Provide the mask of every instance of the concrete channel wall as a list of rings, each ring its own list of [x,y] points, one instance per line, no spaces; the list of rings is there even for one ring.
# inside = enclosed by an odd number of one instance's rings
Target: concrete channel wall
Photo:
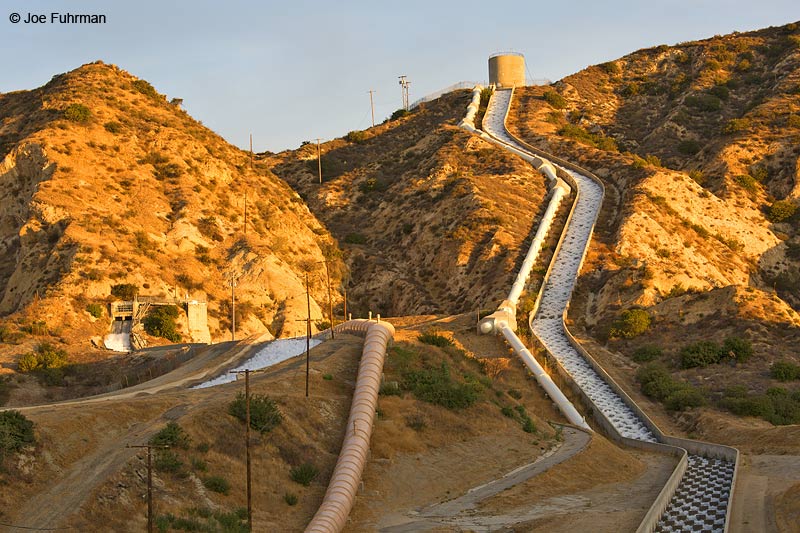
[[[394,326],[378,318],[376,321],[362,319],[349,321],[335,326],[334,332],[361,335],[365,337],[350,413],[341,450],[321,506],[305,530],[310,533],[337,533],[343,529],[354,503],[368,455],[383,367],[388,347],[394,336]]]
[[[678,456],[678,462],[670,477],[646,515],[637,531],[643,533],[655,530],[684,478],[689,462],[689,454],[722,460],[733,463],[733,473],[726,506],[725,523],[720,530],[727,531],[728,527],[739,459],[738,449],[726,446],[666,436],[644,412],[577,341],[566,326],[565,322],[574,285],[570,287],[566,305],[560,318],[569,343],[630,410],[638,416],[641,422],[660,442],[651,442],[629,438],[621,435],[612,422],[606,417],[601,409],[561,365],[557,365],[559,373],[566,378],[571,387],[591,408],[597,423],[613,438],[623,444],[637,448]],[[510,97],[503,123],[505,136],[527,151],[564,168],[558,168],[559,177],[568,182],[576,192],[576,198],[571,209],[565,228],[569,227],[581,194],[580,188],[570,175],[570,170],[592,180],[603,190],[605,186],[598,177],[576,165],[530,146],[510,134],[506,125],[510,104]],[[542,289],[537,298],[534,311],[529,315],[529,326],[541,303]],[[560,238],[554,256],[558,255],[567,232],[566,228]],[[554,260],[548,268],[542,288],[546,286],[554,264]],[[578,267],[579,272],[588,250],[588,244],[583,250]],[[592,222],[589,231],[589,239],[596,223],[596,217]],[[669,530],[671,526],[661,524]]]

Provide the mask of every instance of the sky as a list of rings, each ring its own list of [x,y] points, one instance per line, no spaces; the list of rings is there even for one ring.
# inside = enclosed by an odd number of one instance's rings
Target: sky
[[[800,21],[800,4],[795,0],[741,0],[576,1],[417,1],[252,1],[164,0],[110,1],[2,0],[0,14],[0,92],[31,89],[45,84],[54,75],[96,60],[112,63],[148,81],[169,98],[183,98],[186,111],[232,143],[246,150],[252,133],[255,151],[279,151],[319,137],[325,140],[371,126],[369,92],[374,89],[375,117],[377,124],[403,105],[397,76],[408,75],[411,101],[461,81],[488,80],[487,56],[507,49],[525,54],[529,78],[556,80],[594,64],[620,57],[638,49]],[[95,25],[50,23],[52,13],[105,14],[107,23]],[[24,23],[29,13],[46,15],[47,24]],[[13,13],[20,14],[21,22],[11,23]]]

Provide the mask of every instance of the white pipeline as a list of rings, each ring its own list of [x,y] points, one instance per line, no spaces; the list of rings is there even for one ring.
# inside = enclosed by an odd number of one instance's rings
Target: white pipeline
[[[388,345],[394,335],[394,327],[386,322],[366,320],[352,320],[336,326],[335,331],[345,333],[366,334],[348,421],[340,454],[321,506],[305,530],[308,533],[337,533],[343,529],[353,505],[368,455],[384,361]]]
[[[514,350],[530,370],[539,384],[556,404],[560,410],[572,424],[586,429],[590,431],[593,431],[584,419],[540,365],[518,337],[508,326],[506,323],[502,322],[497,327]]]

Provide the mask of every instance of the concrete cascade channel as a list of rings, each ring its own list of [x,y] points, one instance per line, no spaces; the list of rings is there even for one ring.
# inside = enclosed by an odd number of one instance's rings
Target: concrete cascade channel
[[[513,137],[507,130],[505,124],[513,95],[513,89],[497,89],[493,93],[483,120],[484,133],[471,128],[481,87],[475,87],[470,110],[462,126],[500,146],[529,160],[543,160],[556,168],[559,176],[577,190],[574,204],[537,301],[537,307],[529,318],[529,327],[547,350],[559,363],[561,372],[571,381],[577,393],[593,406],[595,419],[619,442],[640,448],[669,453],[680,457],[678,465],[637,531],[643,532],[726,531],[739,451],[729,447],[666,436],[575,340],[565,326],[564,318],[602,203],[604,192],[601,182],[587,171],[528,145]]]

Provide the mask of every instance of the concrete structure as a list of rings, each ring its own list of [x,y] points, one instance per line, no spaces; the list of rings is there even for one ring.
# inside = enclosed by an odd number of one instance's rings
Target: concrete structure
[[[106,348],[115,351],[128,352],[143,347],[135,345],[132,338],[136,336],[134,327],[138,325],[147,313],[151,306],[162,306],[173,305],[181,307],[186,311],[190,342],[210,344],[211,339],[207,321],[207,303],[202,301],[147,297],[142,297],[129,301],[115,301],[110,304],[109,310],[112,321],[112,332],[105,337],[104,344]]]
[[[489,61],[489,83],[501,87],[506,87],[525,86],[526,82],[525,73],[525,62],[523,54],[512,52],[503,52],[490,56]]]

